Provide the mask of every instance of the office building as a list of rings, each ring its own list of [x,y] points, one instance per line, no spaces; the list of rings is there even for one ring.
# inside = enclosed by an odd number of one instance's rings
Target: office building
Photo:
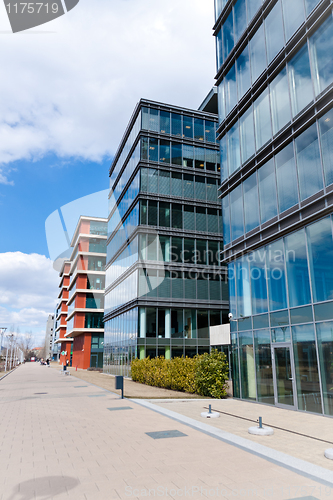
[[[110,169],[110,187],[105,301],[105,329],[104,372],[129,375],[130,360],[136,356],[140,358],[162,356],[166,358],[196,355],[210,350],[210,328],[227,323],[228,297],[225,269],[219,265],[219,254],[222,249],[222,232],[221,205],[217,195],[220,176],[219,152],[216,137],[217,116],[211,113],[180,108],[142,99],[136,107]]]
[[[333,33],[332,2],[321,0],[243,0],[231,1],[217,0],[215,29],[217,51],[219,116],[218,136],[221,150],[221,190],[224,225],[224,244],[223,263],[228,264],[230,301],[234,397],[294,409],[333,416],[333,244],[332,233],[333,195],[333,88]]]
[[[60,289],[58,297],[59,301],[56,307],[56,310],[54,316],[54,334],[55,338],[53,342],[55,349],[53,352],[55,353],[56,348],[60,346],[60,350],[56,351],[58,356],[58,360],[61,365],[67,365],[67,359],[71,363],[72,351],[72,343],[73,339],[65,337],[67,329],[67,322],[66,320],[68,312],[68,308],[67,303],[69,294],[68,290],[70,282],[70,271],[71,265],[70,261],[64,260],[59,273],[60,278],[59,289]]]
[[[107,220],[102,218],[81,216],[79,220],[71,242],[72,252],[70,259],[69,279],[67,305],[66,332],[64,337],[73,339],[71,365],[82,369],[93,368],[103,368],[104,323],[103,325],[104,307],[105,273],[107,228]]]

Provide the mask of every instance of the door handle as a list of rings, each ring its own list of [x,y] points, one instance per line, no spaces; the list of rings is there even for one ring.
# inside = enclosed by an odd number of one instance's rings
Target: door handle
[[[293,381],[295,379],[292,378],[290,378],[288,379]]]

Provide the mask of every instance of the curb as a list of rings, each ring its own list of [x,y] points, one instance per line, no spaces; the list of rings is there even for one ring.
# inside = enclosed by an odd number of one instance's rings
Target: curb
[[[0,378],[0,382],[10,374],[15,371],[18,367],[16,367],[10,371]]]

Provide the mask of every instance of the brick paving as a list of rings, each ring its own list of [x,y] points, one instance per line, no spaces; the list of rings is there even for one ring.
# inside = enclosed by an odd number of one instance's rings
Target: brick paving
[[[74,377],[65,377],[55,370],[34,363],[23,365],[0,382],[0,500],[69,500],[101,500],[135,498],[247,498],[282,500],[301,499],[333,499],[333,474],[331,484],[297,473],[287,466],[279,465],[231,443],[224,442],[207,433],[155,411],[163,408],[155,404],[150,409],[130,399],[121,400],[118,395]],[[153,440],[147,433],[171,431],[175,430],[186,435]],[[206,403],[193,401],[196,405]],[[217,429],[209,425],[213,432]],[[120,409],[125,406],[131,409]]]

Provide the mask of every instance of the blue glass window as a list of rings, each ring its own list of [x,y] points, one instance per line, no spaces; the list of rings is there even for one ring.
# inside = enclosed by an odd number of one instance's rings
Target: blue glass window
[[[228,115],[233,108],[234,108],[237,103],[237,96],[236,75],[236,71],[235,66],[234,64],[225,77],[225,95],[226,111],[226,115]]]
[[[218,91],[218,107],[219,123],[222,123],[224,120],[226,116],[225,107],[225,99],[224,84],[224,80],[222,80],[217,89]]]
[[[331,15],[310,39],[311,53],[314,69],[316,94],[318,94],[324,90],[328,86],[332,83],[333,79],[332,55],[333,45],[333,21]]]
[[[239,130],[238,121],[229,131],[227,134],[228,148],[229,175],[235,171],[240,167],[240,145]]]
[[[170,113],[165,111],[160,111],[160,133],[165,134],[170,134]]]
[[[265,69],[267,65],[266,56],[264,34],[264,26],[262,25],[255,34],[250,41],[250,49],[251,65],[251,69],[252,83],[254,83],[260,75]]]
[[[284,44],[284,34],[282,16],[281,4],[280,0],[279,0],[268,15],[265,20],[265,28],[267,48],[267,55],[268,63],[270,63],[280,51]]]
[[[245,229],[246,233],[259,226],[259,210],[258,197],[257,176],[256,172],[246,179],[243,184],[244,198]]]
[[[303,229],[286,237],[285,240],[286,262],[288,281],[289,301],[290,307],[294,307],[309,304],[311,300],[307,253],[305,241],[305,232]]]
[[[182,118],[180,114],[171,113],[171,131],[172,135],[181,137],[182,135]]]
[[[242,185],[240,185],[232,191],[231,191],[230,195],[231,217],[231,231],[232,241],[238,238],[244,234],[244,225],[243,218],[244,220],[243,204],[242,189]]]
[[[159,161],[163,163],[167,163],[170,164],[170,141],[160,140],[160,144],[159,155],[160,156]]]
[[[331,110],[325,115],[319,119],[319,125],[320,135],[322,154],[323,163],[324,167],[325,185],[327,186],[333,183],[333,157],[332,153],[333,147],[333,110]]]
[[[172,158],[171,162],[175,165],[182,165],[182,144],[172,142],[172,155],[171,153]]]
[[[294,154],[293,142],[288,145],[282,151],[275,156],[276,172],[277,178],[278,196],[279,212],[281,213],[290,208],[298,204],[298,192],[296,168]]]
[[[208,142],[216,143],[216,137],[215,122],[207,120],[205,120],[205,140]]]
[[[241,150],[241,160],[243,164],[250,158],[254,155],[255,151],[254,125],[253,118],[253,111],[251,106],[240,118],[240,128]]]
[[[290,122],[291,118],[291,112],[289,94],[288,81],[286,67],[273,81],[270,85],[270,93],[272,114],[273,128],[273,134],[276,134],[278,132]]]
[[[224,245],[228,245],[231,241],[230,230],[230,218],[229,199],[229,195],[228,195],[222,199],[222,203],[223,223],[223,237]]]
[[[262,0],[247,0],[248,18],[249,21],[253,18],[256,13],[261,6],[262,4]]]
[[[269,305],[270,311],[274,311],[287,308],[286,282],[285,267],[285,262],[283,244],[283,240],[279,240],[274,243],[266,247],[266,254],[267,270],[269,297]]]
[[[305,16],[304,5],[303,0],[292,0],[294,1],[286,0],[282,0],[283,18],[284,19],[285,33],[286,41],[296,32],[299,27],[305,20]]]
[[[306,130],[295,140],[296,148],[298,173],[299,179],[300,195],[301,201],[309,197],[323,189],[323,178],[320,157],[317,130],[316,124],[314,124]]]
[[[240,317],[246,317],[251,316],[251,301],[250,284],[249,267],[249,263],[246,256],[242,258],[237,260],[236,263],[236,272],[237,294],[237,315],[240,319]]]
[[[233,12],[231,9],[231,11],[225,22],[223,26],[223,52],[224,60],[227,60],[226,59],[233,48],[234,46],[234,27],[233,16]]]
[[[158,139],[152,138],[150,138],[149,141],[149,160],[152,161],[158,161]]]
[[[237,80],[238,92],[239,100],[247,92],[251,85],[250,61],[249,49],[249,45],[246,46],[242,53],[238,57],[236,61],[237,73]]]
[[[250,268],[251,286],[252,308],[252,314],[258,314],[268,312],[267,288],[266,271],[266,262],[265,264],[266,253],[265,248],[249,254]]]
[[[223,52],[222,33],[222,27],[218,32],[216,38],[216,50],[217,54],[216,58],[217,66],[217,70],[222,66],[223,62]]]
[[[150,107],[149,122],[149,130],[151,131],[158,132],[159,130],[159,110],[151,108]]]
[[[194,139],[202,141],[204,140],[204,120],[199,118],[194,118]]]
[[[254,103],[255,132],[256,140],[256,145],[257,151],[268,142],[272,138],[271,119],[269,101],[269,93],[267,88]]]
[[[237,0],[237,1],[234,6],[234,17],[235,21],[234,25],[235,37],[235,42],[237,42],[241,35],[244,31],[246,28],[247,23],[246,14],[246,1],[244,0]]]
[[[320,323],[316,325],[317,332],[318,350],[320,365],[322,389],[324,404],[324,414],[333,416],[333,399],[331,396],[333,392],[333,379],[331,373],[333,364],[327,361],[332,359],[333,345],[333,322],[327,322],[325,323]]]
[[[188,116],[183,116],[183,136],[187,138],[193,139],[193,118]]]
[[[308,48],[306,44],[303,47],[288,64],[288,69],[290,84],[293,116],[295,116],[313,100],[313,88],[312,84]]]
[[[309,251],[309,258],[313,296],[313,302],[319,302],[333,299],[333,266],[332,268],[333,257],[332,220],[328,217],[307,227],[306,229]]]
[[[232,263],[228,264],[228,278],[229,294],[229,298],[230,312],[234,315],[232,316],[237,317],[236,302],[236,280],[235,263]]]
[[[260,199],[260,205],[261,225],[277,215],[277,207],[276,186],[276,182],[274,164],[273,160],[270,160],[263,166],[258,170],[259,189]]]

